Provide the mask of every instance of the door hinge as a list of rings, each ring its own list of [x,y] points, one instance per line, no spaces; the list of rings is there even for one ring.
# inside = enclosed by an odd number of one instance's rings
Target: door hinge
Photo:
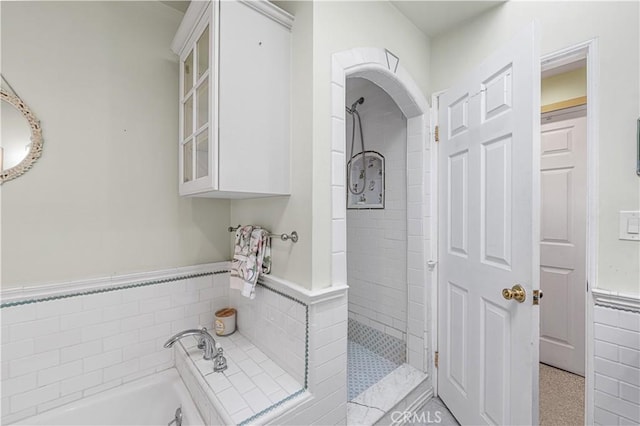
[[[435,142],[439,142],[439,127],[437,124],[435,127]]]
[[[437,350],[435,353],[434,359],[435,367],[438,368],[439,364],[439,353]]]
[[[539,305],[540,301],[540,300],[543,296],[543,293],[539,290],[533,290],[533,302],[532,300],[533,305]]]

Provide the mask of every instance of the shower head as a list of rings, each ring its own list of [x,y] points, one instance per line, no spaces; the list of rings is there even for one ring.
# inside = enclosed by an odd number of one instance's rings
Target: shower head
[[[358,104],[363,104],[365,98],[361,97],[355,101],[352,105],[351,109],[353,112],[356,108]]]

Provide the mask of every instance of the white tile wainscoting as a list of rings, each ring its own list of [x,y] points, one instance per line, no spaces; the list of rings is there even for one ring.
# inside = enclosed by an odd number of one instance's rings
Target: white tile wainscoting
[[[594,407],[594,423],[600,425],[640,425],[640,301],[636,298],[621,296],[598,290],[593,290],[595,301],[594,314],[594,370],[595,374]]]
[[[230,296],[228,262],[210,264],[108,278],[2,291],[2,323],[2,424],[9,424],[174,366],[174,351],[162,347],[167,338],[181,330],[203,326],[213,329],[214,311],[232,304],[229,299],[237,300],[239,331],[244,326],[258,354],[271,358],[271,373],[283,371],[305,390],[306,399],[294,408],[290,406],[277,418],[280,424],[344,423],[346,418],[346,349],[347,319],[346,286],[313,291],[270,276],[264,277],[255,301],[240,300]],[[231,366],[242,366],[235,343],[226,354]],[[203,417],[216,421],[212,410],[205,410]],[[286,340],[267,337],[287,333]],[[196,402],[202,394],[191,390]],[[274,392],[266,397],[283,396]]]
[[[214,310],[228,305],[228,263],[218,263],[80,282],[2,291],[2,343],[0,349],[2,364],[2,424],[11,423],[174,366],[173,351],[163,348],[163,344],[173,333],[202,325],[212,327]]]
[[[271,276],[264,276],[260,281],[273,289],[296,299],[308,306],[309,317],[308,328],[308,387],[311,397],[278,418],[277,424],[297,425],[304,424],[346,424],[347,402],[347,319],[348,315],[347,302],[347,286],[337,286],[311,291],[287,281]]]

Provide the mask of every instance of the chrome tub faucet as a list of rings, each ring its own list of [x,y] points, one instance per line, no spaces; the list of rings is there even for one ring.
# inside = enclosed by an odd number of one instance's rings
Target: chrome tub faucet
[[[185,330],[176,334],[167,340],[164,345],[165,348],[169,348],[173,346],[173,344],[184,337],[191,336],[198,336],[198,348],[203,350],[203,359],[208,360],[214,360],[214,372],[221,372],[227,369],[227,363],[226,359],[223,355],[223,348],[217,344],[212,335],[204,327],[200,329],[191,329]]]

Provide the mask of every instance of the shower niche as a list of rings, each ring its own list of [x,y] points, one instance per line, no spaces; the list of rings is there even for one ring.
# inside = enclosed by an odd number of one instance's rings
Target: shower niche
[[[347,165],[348,184],[350,189],[347,193],[347,209],[384,209],[385,203],[385,159],[383,155],[374,151],[364,151],[353,156]]]

